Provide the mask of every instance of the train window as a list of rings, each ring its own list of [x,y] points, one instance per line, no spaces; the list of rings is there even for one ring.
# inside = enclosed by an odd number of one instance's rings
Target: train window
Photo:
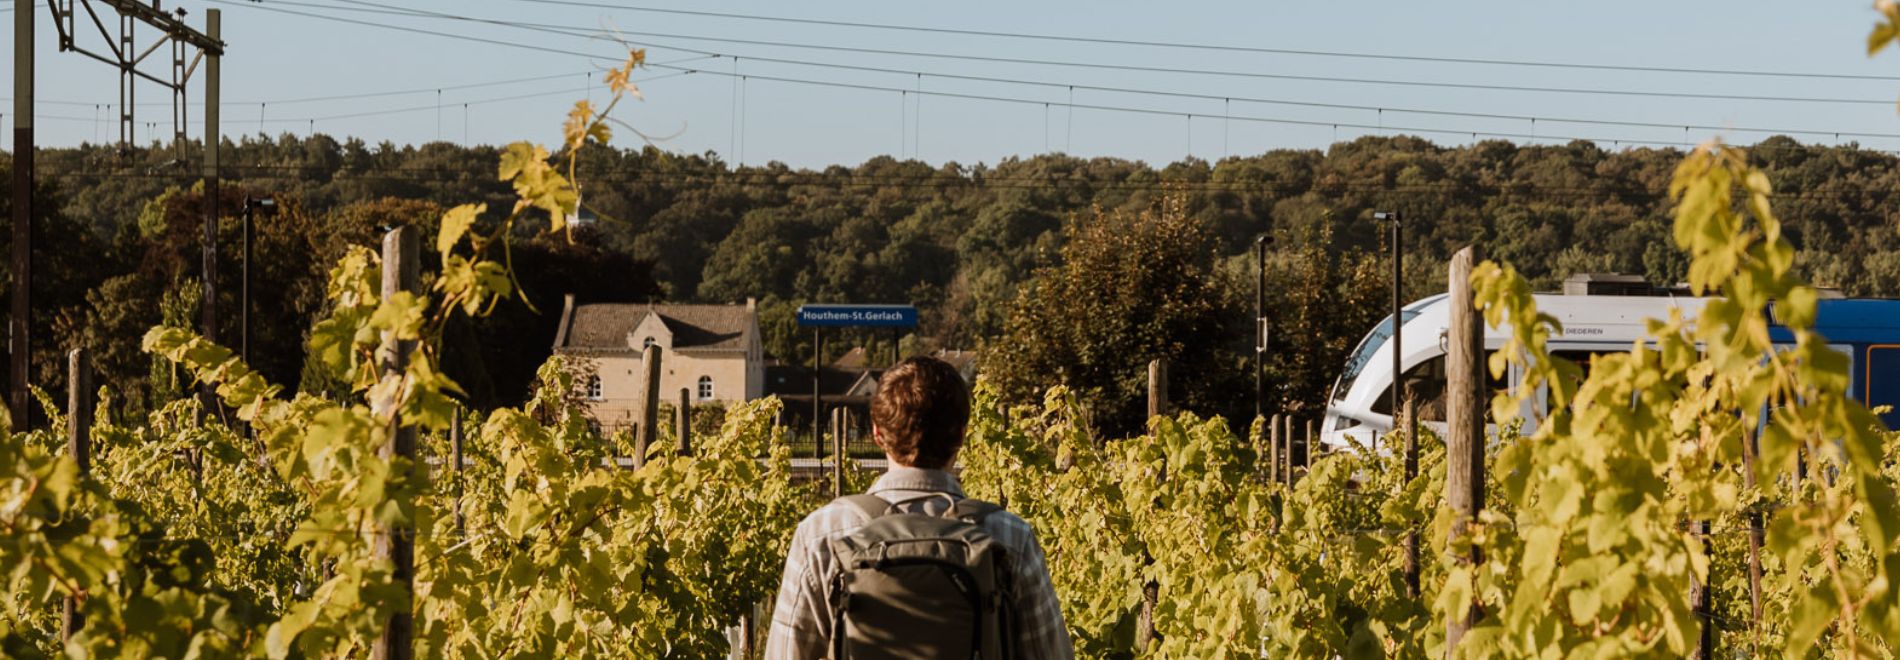
[[[1446,422],[1447,390],[1447,378],[1444,356],[1436,356],[1407,370],[1405,380],[1410,396],[1417,398],[1417,413],[1422,421]],[[1491,376],[1487,363],[1479,366],[1484,375],[1487,398],[1479,402],[1481,407],[1489,405],[1489,394],[1505,387],[1504,379]],[[1390,394],[1383,394],[1372,403],[1371,412],[1386,415],[1392,414]],[[1488,362],[1489,353],[1485,355]]]
[[[1880,416],[1890,430],[1900,424],[1900,345],[1877,345],[1867,348],[1865,393],[1866,403],[1870,408],[1885,405],[1891,406],[1896,409]]]
[[[1393,329],[1392,317],[1388,316],[1364,338],[1349,358],[1335,387],[1333,395],[1336,400],[1344,398],[1351,390],[1352,385],[1371,360],[1374,355],[1392,335]],[[1419,311],[1402,311],[1401,323],[1408,322],[1417,316]]]
[[[1447,384],[1444,357],[1439,355],[1415,366],[1405,372],[1405,381],[1408,395],[1416,399],[1419,418],[1428,421],[1444,421],[1445,405],[1444,397]],[[1372,405],[1372,412],[1387,415],[1392,414],[1391,397],[1383,393]]]

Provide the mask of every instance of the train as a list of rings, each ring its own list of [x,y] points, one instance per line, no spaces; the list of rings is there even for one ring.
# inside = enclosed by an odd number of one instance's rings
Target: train
[[[1534,293],[1539,311],[1559,319],[1564,332],[1547,343],[1551,354],[1572,360],[1587,371],[1593,354],[1625,352],[1646,336],[1648,319],[1666,319],[1675,310],[1692,322],[1708,299],[1688,296],[1681,288],[1593,287],[1586,277],[1579,287],[1567,280],[1565,293]],[[1891,406],[1880,418],[1891,429],[1900,423],[1900,300],[1826,297],[1818,301],[1815,329],[1830,346],[1851,358],[1850,396],[1870,407]],[[1353,446],[1377,447],[1377,438],[1393,428],[1391,405],[1393,317],[1387,316],[1358,343],[1329,392],[1318,440],[1322,452]],[[1450,306],[1444,293],[1412,302],[1400,308],[1402,366],[1422,424],[1441,428],[1444,421],[1445,359]],[[1535,396],[1526,397],[1518,413],[1528,434],[1548,412],[1549,395],[1542,385]],[[1521,387],[1523,376],[1520,368],[1514,365],[1499,378],[1486,371],[1488,392]],[[1487,352],[1499,349],[1506,341],[1508,329],[1485,327],[1483,344]],[[1793,344],[1793,332],[1773,321],[1771,313],[1770,340]]]

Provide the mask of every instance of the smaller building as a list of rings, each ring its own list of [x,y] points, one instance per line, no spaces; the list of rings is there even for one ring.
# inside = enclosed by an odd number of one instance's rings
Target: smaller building
[[[977,358],[977,353],[958,349],[939,349],[932,356],[947,363],[956,369],[966,383],[974,385],[976,376]]]
[[[834,409],[843,408],[851,410],[859,432],[868,436],[869,405],[883,371],[859,366],[841,366],[835,362],[822,368],[816,383],[822,396],[823,414],[827,420]],[[810,365],[780,365],[766,367],[766,394],[780,399],[783,403],[779,416],[779,423],[790,428],[793,434],[809,438],[811,427],[814,379]]]
[[[823,414],[828,424],[832,411],[841,408],[850,409],[854,427],[852,437],[869,437],[870,402],[886,369],[869,367],[870,357],[863,347],[855,347],[821,369],[815,382],[810,365],[773,363],[765,368],[765,395],[778,397],[784,404],[779,416],[779,423],[790,428],[794,436],[802,435],[809,441],[813,409],[812,392],[815,384],[822,397]],[[938,350],[931,355],[948,363],[957,369],[967,383],[974,384],[976,353],[957,350]]]
[[[674,404],[684,389],[695,404],[709,403],[728,404],[762,397],[765,391],[765,368],[755,300],[742,305],[605,303],[576,305],[573,295],[567,295],[552,353],[566,358],[575,375],[580,397],[594,422],[607,431],[633,427],[643,396],[643,351],[648,344],[659,347],[661,360],[660,400]]]

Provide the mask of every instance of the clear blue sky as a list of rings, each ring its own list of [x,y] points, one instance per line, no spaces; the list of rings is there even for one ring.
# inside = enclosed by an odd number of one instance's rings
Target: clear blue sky
[[[1900,134],[1900,52],[1866,59],[1863,40],[1875,17],[1867,2],[1220,2],[819,2],[592,0],[604,4],[875,23],[1199,44],[1455,58],[1895,76],[1894,80],[1855,80],[1591,70],[1213,51],[910,32],[538,4],[516,0],[379,0],[375,4],[482,19],[673,34],[679,37],[630,37],[651,46],[650,61],[709,70],[643,84],[648,98],[617,113],[677,152],[713,152],[751,164],[774,160],[805,167],[858,163],[881,153],[969,164],[1052,151],[1166,162],[1191,154],[1208,160],[1284,147],[1314,148],[1394,126],[1603,140],[1698,141],[1718,132],[1679,124]],[[207,7],[224,11],[225,136],[310,132],[400,143],[558,141],[559,122],[605,61],[270,12],[276,8],[615,57],[611,42],[443,18],[391,16],[342,0],[221,4],[198,0],[171,0],[201,26]],[[116,75],[107,65],[58,49],[54,28],[43,7],[38,10],[38,141],[45,147],[115,139]],[[1863,103],[1678,98],[1469,89],[1217,76],[980,61],[702,41],[680,37],[715,37],[1004,58],[1402,81],[1868,100]],[[1394,109],[1304,107],[1076,89],[1073,103],[1195,114],[1195,118],[1070,108],[1070,84]],[[676,50],[679,46],[737,57],[739,74],[1029,100],[1024,104],[748,79],[735,91],[732,59]],[[442,91],[436,92],[311,102],[298,98],[456,86],[541,76],[554,79]],[[169,107],[142,104],[140,142],[171,134]],[[872,73],[747,59],[778,58],[896,70]],[[1403,108],[1540,117],[1544,120],[1419,115]],[[1579,125],[1550,121],[1559,117],[1667,124],[1673,127]],[[1900,137],[1840,137],[1875,149],[1900,150]],[[932,73],[1048,82],[1051,87],[950,79]],[[1228,120],[1223,115],[1293,119],[1326,124],[1306,126]],[[0,56],[12,71],[11,10],[1,13],[9,43]],[[143,84],[141,103],[167,100],[161,87]],[[1469,143],[1470,135],[1425,134],[1440,143]],[[418,107],[422,110],[346,118],[337,115]],[[104,47],[81,17],[82,41]],[[1730,141],[1747,144],[1764,134],[1731,132]],[[1834,143],[1833,135],[1797,135],[1805,142]],[[200,108],[192,107],[190,134],[199,135]],[[0,127],[13,127],[10,100]],[[642,78],[678,72],[656,67]],[[161,51],[150,70],[165,72]]]

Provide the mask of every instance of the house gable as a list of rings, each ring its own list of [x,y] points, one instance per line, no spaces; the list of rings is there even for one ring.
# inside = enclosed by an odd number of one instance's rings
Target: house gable
[[[648,313],[632,330],[627,333],[626,342],[627,348],[636,351],[643,351],[649,338],[663,351],[671,351],[674,347],[674,334],[661,315],[656,313]]]

